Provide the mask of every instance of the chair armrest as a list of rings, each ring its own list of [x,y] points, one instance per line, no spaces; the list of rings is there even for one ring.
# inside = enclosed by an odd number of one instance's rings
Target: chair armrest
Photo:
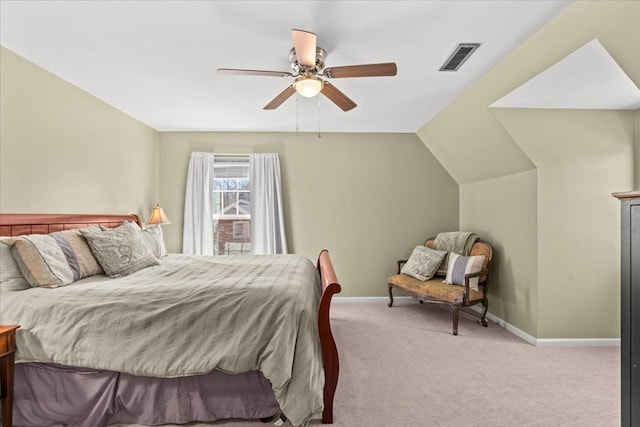
[[[465,274],[464,288],[465,288],[463,300],[468,301],[469,297],[470,287],[469,282],[471,278],[483,276],[488,276],[489,270],[485,269],[478,272]],[[487,288],[487,280],[483,283],[478,283],[479,286],[483,286],[483,292],[486,298]]]
[[[471,273],[465,274],[465,279],[470,278],[478,277],[488,275],[489,271],[486,269],[480,271],[475,273]]]
[[[398,260],[397,263],[397,274],[399,274],[401,273],[402,265],[406,263],[409,260]]]

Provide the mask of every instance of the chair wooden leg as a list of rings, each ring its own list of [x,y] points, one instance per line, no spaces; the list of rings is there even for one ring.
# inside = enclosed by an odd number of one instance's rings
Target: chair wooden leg
[[[388,304],[389,307],[392,307],[393,303],[393,297],[392,290],[392,286],[389,285],[388,288],[388,290],[390,301]]]
[[[487,327],[488,325],[488,323],[486,319],[486,314],[488,310],[488,301],[484,301],[483,304],[483,309],[481,317],[479,321],[479,322],[482,326]]]
[[[456,304],[452,307],[453,315],[453,335],[458,335],[458,328],[459,312],[459,308]]]

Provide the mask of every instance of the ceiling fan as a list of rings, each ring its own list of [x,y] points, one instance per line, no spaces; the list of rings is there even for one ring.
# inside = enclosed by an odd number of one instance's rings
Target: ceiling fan
[[[290,77],[295,78],[294,82],[265,106],[265,110],[275,109],[296,92],[305,97],[314,97],[320,92],[344,111],[348,111],[356,107],[355,103],[331,83],[320,77],[324,77],[329,79],[358,77],[393,76],[397,75],[397,67],[395,63],[389,63],[367,64],[324,68],[327,54],[325,50],[316,45],[316,34],[304,30],[292,29],[292,36],[294,45],[289,54],[289,58],[293,72],[219,68],[217,72],[224,75],[240,75],[257,76]]]

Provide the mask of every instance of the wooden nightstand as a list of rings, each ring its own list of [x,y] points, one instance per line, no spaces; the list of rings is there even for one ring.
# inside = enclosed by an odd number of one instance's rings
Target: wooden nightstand
[[[2,400],[2,427],[10,427],[12,423],[13,395],[14,361],[14,357],[16,346],[15,331],[20,327],[17,325],[0,325],[0,388],[1,392],[0,397]]]

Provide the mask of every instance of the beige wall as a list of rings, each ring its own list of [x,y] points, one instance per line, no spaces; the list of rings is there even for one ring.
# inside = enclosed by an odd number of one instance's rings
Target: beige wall
[[[386,296],[386,278],[395,273],[396,260],[407,257],[415,245],[423,243],[425,238],[446,230],[456,230],[458,226],[458,186],[425,146],[413,134],[324,134],[319,139],[315,133],[162,133],[160,142],[161,202],[173,224],[163,227],[169,251],[181,251],[184,197],[189,156],[193,150],[225,153],[275,152],[279,154],[282,172],[287,234],[290,252],[302,254],[314,260],[323,247],[330,251],[339,278],[343,285],[343,296]]]
[[[4,48],[0,48],[0,181],[0,212],[94,213],[136,213],[143,216],[148,215],[158,199],[158,133],[87,93],[40,68]]]
[[[636,84],[640,85],[640,55],[636,54],[640,31],[640,2],[602,1],[573,3],[418,131],[418,135],[461,186],[460,228],[477,227],[505,252],[497,251],[498,274],[493,276],[490,311],[537,338],[614,338],[619,336],[619,275],[619,208],[610,193],[638,187],[639,168],[637,112],[490,109],[491,104],[596,37]],[[504,230],[522,230],[525,235],[536,235],[538,256],[534,256]],[[511,210],[510,201],[502,195],[519,195],[520,215],[505,215]],[[533,186],[529,178],[536,175],[537,185]],[[532,275],[531,264],[536,266],[537,274]],[[530,203],[535,190],[535,204]]]
[[[281,156],[287,226],[291,251],[315,259],[321,249],[328,248],[331,252],[346,295],[385,295],[387,277],[395,272],[395,259],[407,257],[413,246],[439,231],[458,229],[458,186],[418,138],[411,134],[324,134],[321,139],[314,133],[159,133],[7,50],[1,48],[1,114],[2,130],[0,144],[1,170],[0,212],[113,213],[138,213],[145,220],[155,202],[161,202],[174,225],[165,226],[168,248],[176,252],[181,249],[182,215],[187,167],[190,151],[245,152],[277,152]]]
[[[508,176],[460,185],[460,229],[475,232],[492,244],[494,251],[489,291],[490,299],[489,311],[493,314],[533,336],[537,336],[538,308],[537,270],[538,250],[537,227],[537,172],[532,170]]]
[[[538,338],[598,338],[619,336],[619,291],[620,265],[619,202],[610,195],[619,189],[630,189],[633,185],[634,111],[554,110],[529,110],[503,109],[494,112],[505,128],[537,166],[538,184]]]

